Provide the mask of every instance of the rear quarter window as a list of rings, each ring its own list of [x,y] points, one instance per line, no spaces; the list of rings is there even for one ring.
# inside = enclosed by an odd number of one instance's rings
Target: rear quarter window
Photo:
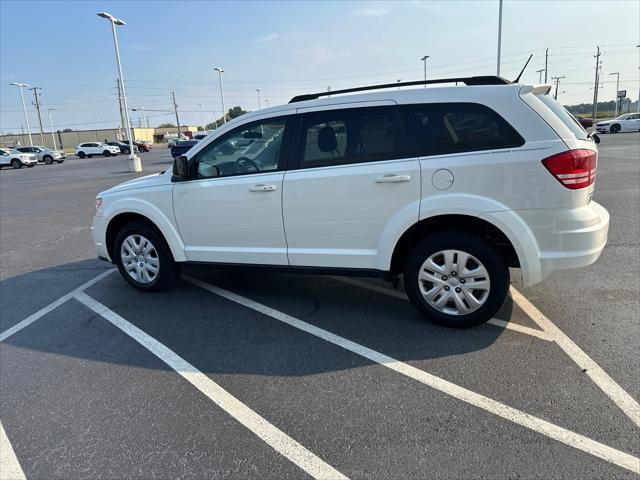
[[[405,125],[407,136],[407,142],[412,156],[426,156],[519,147],[526,143],[521,135],[503,118],[491,109],[483,105],[471,103],[448,103],[444,104],[418,104],[401,106],[401,115]]]
[[[588,139],[588,134],[576,118],[569,112],[558,102],[554,98],[549,95],[539,95],[538,99],[561,120],[570,131],[575,135],[576,139],[583,140]]]

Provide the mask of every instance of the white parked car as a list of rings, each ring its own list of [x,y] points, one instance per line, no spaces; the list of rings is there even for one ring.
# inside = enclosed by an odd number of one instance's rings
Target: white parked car
[[[615,119],[598,122],[595,126],[598,133],[614,133],[636,131],[640,131],[640,114],[634,113],[628,113],[619,116]]]
[[[21,152],[15,149],[10,149],[0,148],[0,169],[4,166],[10,166],[17,170],[24,166],[31,167],[35,166],[38,162],[37,157],[33,154]]]
[[[498,77],[473,77],[460,80],[468,86],[373,91],[348,96],[336,91],[297,97],[287,104],[246,114],[226,124],[174,161],[173,170],[125,182],[99,194],[91,231],[100,258],[114,262],[130,285],[143,290],[164,290],[178,278],[181,267],[191,263],[232,266],[277,267],[295,271],[357,275],[379,275],[390,280],[402,276],[406,292],[417,309],[425,316],[444,325],[464,327],[490,320],[506,299],[510,280],[509,267],[520,268],[525,287],[541,281],[555,271],[583,267],[596,261],[606,244],[609,221],[608,211],[592,200],[598,155],[596,143],[561,105],[548,95],[550,87],[513,84]],[[247,143],[246,149],[225,147]]]
[[[98,142],[86,142],[88,143],[83,143],[75,147],[76,155],[81,158],[89,157],[100,155],[107,157],[120,154],[120,148],[116,146],[108,145],[104,143]]]
[[[63,163],[66,158],[66,154],[63,152],[57,150],[53,150],[46,147],[40,146],[26,146],[24,147],[16,147],[16,151],[17,150],[24,153],[32,153],[37,156],[38,161],[49,165],[55,162],[58,163]]]

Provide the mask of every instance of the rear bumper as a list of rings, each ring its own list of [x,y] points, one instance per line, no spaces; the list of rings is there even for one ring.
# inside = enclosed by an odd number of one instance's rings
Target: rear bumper
[[[550,276],[554,272],[585,267],[595,262],[601,254],[607,242],[609,223],[609,214],[606,209],[594,201],[583,207],[564,209],[545,209],[493,212],[488,219],[503,229],[513,244],[519,256],[524,286],[529,286],[539,282]]]

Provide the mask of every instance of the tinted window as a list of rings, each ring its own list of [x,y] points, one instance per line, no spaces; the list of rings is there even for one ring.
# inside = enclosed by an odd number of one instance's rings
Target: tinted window
[[[278,117],[243,125],[215,140],[196,155],[197,173],[196,178],[209,178],[223,176],[228,176],[275,171],[280,166],[280,154],[285,128],[285,117]],[[195,144],[199,142],[191,142]]]
[[[581,139],[583,140],[588,138],[588,134],[576,118],[569,112],[558,102],[554,98],[549,95],[538,95],[538,99],[542,101],[572,132],[577,139]]]
[[[449,103],[445,104],[425,104],[401,106],[402,117],[405,124],[408,136],[407,143],[412,147],[412,156],[436,155],[485,150],[517,147],[524,144],[524,139],[505,120],[492,110],[482,105],[469,103]]]
[[[301,152],[302,166],[315,166],[353,163],[400,158],[396,153],[396,131],[390,107],[370,107],[366,108],[336,110],[310,113],[304,115],[302,134],[303,143]]]

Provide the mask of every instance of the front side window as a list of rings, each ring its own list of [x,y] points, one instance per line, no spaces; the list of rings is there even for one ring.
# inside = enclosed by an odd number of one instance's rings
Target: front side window
[[[302,134],[303,143],[301,153],[302,167],[306,167],[347,164],[371,161],[386,160],[399,157],[396,151],[397,137],[391,107],[365,107],[363,108],[335,110],[310,113],[304,115]]]
[[[492,110],[482,105],[470,103],[448,103],[446,104],[430,104],[408,105],[401,107],[402,117],[406,127],[410,143],[413,147],[415,156],[425,156],[518,147],[524,144],[524,139],[505,120]]]
[[[285,128],[285,117],[278,117],[243,125],[215,140],[196,155],[195,160],[197,168],[195,178],[204,178],[225,177],[246,174],[277,171],[281,162],[281,150]]]

